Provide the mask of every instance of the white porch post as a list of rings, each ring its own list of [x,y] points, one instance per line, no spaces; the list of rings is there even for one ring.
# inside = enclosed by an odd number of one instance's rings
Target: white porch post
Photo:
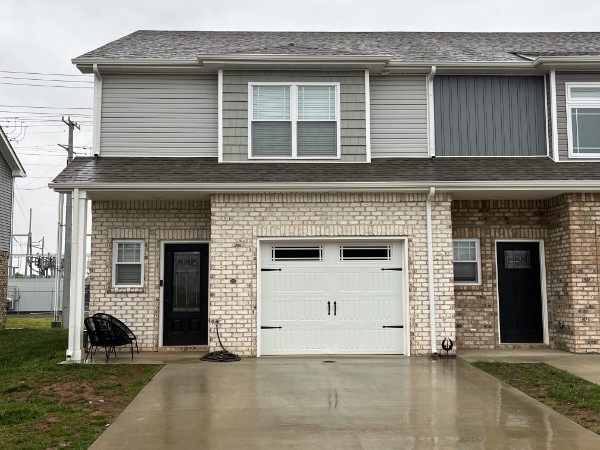
[[[83,332],[85,283],[86,269],[86,248],[87,226],[87,191],[79,189],[74,189],[73,193],[72,236],[71,253],[72,257],[71,268],[70,298],[69,331],[68,339],[67,360],[73,362],[81,362],[83,358]]]

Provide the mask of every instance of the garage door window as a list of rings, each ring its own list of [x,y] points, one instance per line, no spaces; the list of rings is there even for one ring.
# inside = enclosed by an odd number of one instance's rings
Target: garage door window
[[[340,246],[340,261],[351,261],[362,260],[360,261],[370,260],[389,261],[391,258],[391,246]]]
[[[322,261],[322,247],[272,247],[272,261]]]

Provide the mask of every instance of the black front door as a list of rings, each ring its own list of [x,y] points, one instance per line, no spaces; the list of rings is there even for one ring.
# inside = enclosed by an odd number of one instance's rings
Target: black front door
[[[163,300],[164,304],[163,345],[208,345],[208,269],[209,265],[208,244],[165,244],[164,276],[164,293]]]
[[[539,244],[530,242],[502,242],[497,244],[497,261],[500,323],[500,338],[502,343],[538,343],[543,342],[542,301]]]

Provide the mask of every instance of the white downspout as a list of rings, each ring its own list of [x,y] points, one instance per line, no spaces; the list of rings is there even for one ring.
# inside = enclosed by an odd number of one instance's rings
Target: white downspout
[[[430,329],[431,354],[435,356],[437,355],[436,339],[436,329],[435,298],[435,288],[433,246],[432,213],[432,200],[436,192],[435,187],[430,187],[426,202],[426,215],[427,237],[428,276],[429,296]]]
[[[102,111],[103,81],[97,64],[93,64],[94,82],[93,120],[93,139],[92,144],[93,154],[99,156],[101,152],[101,135]]]
[[[429,157],[433,158],[436,156],[435,149],[435,129],[434,106],[434,80],[436,73],[436,67],[437,66],[433,65],[430,72],[427,77],[427,111],[428,133],[428,137]]]

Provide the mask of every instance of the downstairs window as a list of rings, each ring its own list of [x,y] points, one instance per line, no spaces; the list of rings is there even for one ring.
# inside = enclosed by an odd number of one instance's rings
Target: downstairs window
[[[454,280],[455,284],[481,284],[481,268],[480,257],[479,240],[475,239],[455,239],[453,242],[453,252]]]

